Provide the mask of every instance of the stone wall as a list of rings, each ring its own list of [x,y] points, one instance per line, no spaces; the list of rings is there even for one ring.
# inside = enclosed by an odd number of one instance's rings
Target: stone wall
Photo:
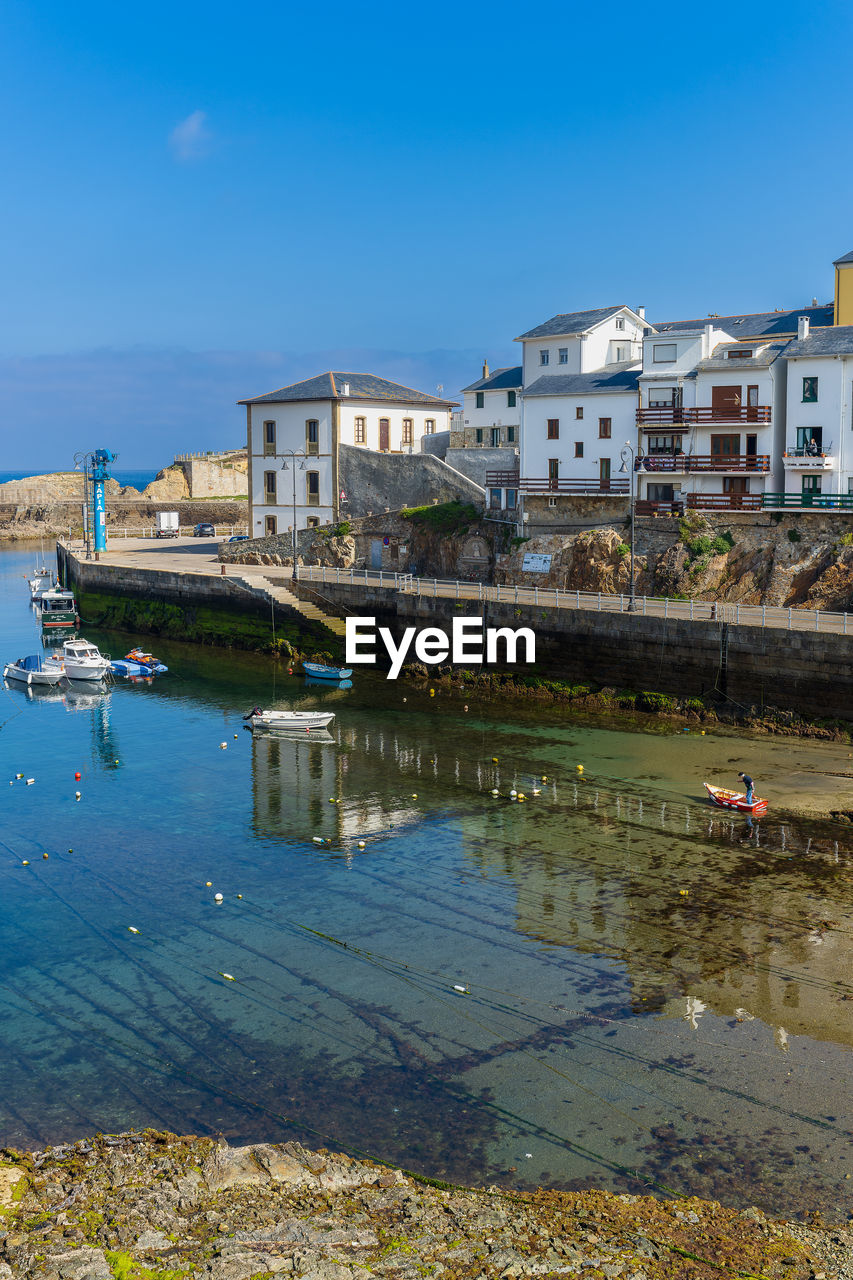
[[[354,446],[340,445],[340,485],[348,500],[341,504],[341,518],[345,520],[387,510],[394,511],[406,506],[417,506],[458,500],[482,506],[486,498],[482,487],[430,454],[383,454]]]
[[[519,457],[518,449],[510,446],[501,448],[484,447],[468,448],[449,448],[444,459],[448,464],[467,476],[486,489],[486,471],[498,470],[518,473]]]
[[[629,496],[565,495],[536,494],[523,496],[523,507],[526,517],[524,531],[526,536],[535,537],[544,534],[571,532],[616,524],[629,519]]]

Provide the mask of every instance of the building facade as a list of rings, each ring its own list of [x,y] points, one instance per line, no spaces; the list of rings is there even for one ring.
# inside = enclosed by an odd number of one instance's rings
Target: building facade
[[[339,448],[342,443],[383,453],[419,453],[423,438],[448,429],[453,403],[369,374],[328,372],[267,394],[238,402],[246,407],[249,468],[250,536],[258,537],[337,521],[347,500],[339,481]]]
[[[484,362],[482,377],[463,390],[463,406],[461,430],[451,427],[450,448],[484,448],[519,447],[520,427],[520,399],[522,387],[522,370],[520,366],[501,368],[490,373],[488,363]]]
[[[806,319],[796,340],[785,349],[784,362],[787,367],[786,433],[782,458],[786,502],[798,501],[803,505],[826,505],[829,494],[853,500],[853,324],[813,331]]]

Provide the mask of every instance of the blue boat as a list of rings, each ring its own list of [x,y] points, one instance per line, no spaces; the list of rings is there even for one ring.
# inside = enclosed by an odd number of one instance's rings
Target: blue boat
[[[320,664],[303,662],[302,669],[305,675],[312,678],[333,681],[339,681],[349,679],[352,675],[352,668],[336,667]]]

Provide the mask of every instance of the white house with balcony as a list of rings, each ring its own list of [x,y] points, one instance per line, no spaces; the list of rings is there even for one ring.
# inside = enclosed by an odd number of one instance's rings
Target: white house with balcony
[[[763,339],[735,341],[713,321],[702,326],[646,336],[637,423],[640,433],[637,469],[637,496],[642,508],[664,509],[674,503],[723,508],[761,506],[761,495],[780,482],[781,424],[784,413],[784,365],[777,364],[786,344]]]
[[[853,325],[815,330],[811,328],[808,317],[802,316],[797,338],[787,346],[783,357],[787,368],[787,429],[782,460],[784,471],[785,504],[853,507]]]
[[[339,483],[339,448],[342,443],[387,454],[419,452],[423,438],[448,429],[453,403],[370,374],[337,372],[326,373],[238,403],[246,406],[249,476],[250,536],[259,537],[336,521],[347,498]]]

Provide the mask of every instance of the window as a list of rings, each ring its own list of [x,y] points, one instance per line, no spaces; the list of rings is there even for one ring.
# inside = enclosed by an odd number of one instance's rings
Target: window
[[[484,408],[484,392],[478,391],[476,394],[476,402],[475,407],[479,409]]]
[[[564,365],[568,363],[568,348],[560,348],[558,351],[558,363]]]
[[[306,454],[319,454],[319,424],[317,420],[306,420]]]
[[[802,401],[805,403],[813,403],[818,401],[818,376],[811,377],[803,377],[802,381],[803,387]]]
[[[509,390],[507,393],[507,407],[516,407],[517,401],[517,394],[515,390]]]
[[[713,457],[737,457],[740,453],[740,434],[711,434],[711,453]]]
[[[658,483],[649,483],[647,487],[647,498],[653,502],[658,502],[671,503],[674,499],[674,487],[672,484]]]
[[[608,417],[604,418],[599,418],[599,438],[606,439],[611,438],[611,418]]]
[[[749,492],[749,479],[742,477],[723,477],[723,492],[733,494],[741,494]]]
[[[727,358],[730,359],[734,359],[751,358],[753,354],[752,349],[730,349]]]
[[[426,434],[435,434],[435,420],[431,419],[426,419],[424,429]]]
[[[559,419],[547,419],[547,439],[559,439]]]
[[[277,532],[277,518],[274,516],[265,516],[265,536],[275,536]]]
[[[625,326],[624,317],[617,317],[615,322],[615,326],[617,330],[624,330]]]
[[[319,498],[319,472],[315,471],[308,471],[306,474],[306,483],[307,505],[312,506],[316,506],[320,505]]]
[[[502,488],[490,488],[489,493],[489,503],[490,509],[499,510],[502,508]]]
[[[513,510],[517,508],[517,495],[518,491],[513,488],[505,490],[505,509],[509,510]]]
[[[475,444],[483,444],[484,440],[484,433],[482,428],[475,428]]]
[[[540,366],[547,366],[549,363],[549,352],[546,348],[539,351]]]
[[[366,421],[365,417],[361,416],[354,419],[354,440],[356,444],[365,444],[366,440]]]
[[[413,420],[409,418],[404,418],[402,422],[402,445],[411,445],[413,442]]]
[[[682,452],[682,435],[653,435],[648,438],[647,445],[647,454],[652,455],[674,455]]]
[[[582,406],[578,406],[576,409],[576,420],[582,420],[584,416],[584,411]]]
[[[809,494],[821,493],[821,477],[818,475],[807,475],[802,477],[802,492],[804,495]]]
[[[516,426],[507,426],[507,443],[516,443]]]
[[[276,481],[277,479],[275,471],[266,471],[264,474],[264,488],[266,501],[272,503],[276,503]]]
[[[657,387],[653,386],[649,388],[648,399],[649,407],[669,407],[674,405],[675,401],[675,387]]]
[[[820,456],[822,452],[822,427],[797,428],[797,452],[811,456]]]
[[[627,359],[625,346],[617,345],[615,349],[615,362],[622,362]]]
[[[276,425],[275,421],[264,421],[264,456],[275,455],[276,449]]]
[[[317,528],[320,523],[319,517],[311,516],[312,517],[307,517],[306,526],[310,528]]]
[[[653,344],[653,363],[670,363],[675,361],[677,356],[677,344]]]
[[[576,458],[580,458],[584,456],[584,443],[581,441],[576,441],[574,447],[574,455]]]

